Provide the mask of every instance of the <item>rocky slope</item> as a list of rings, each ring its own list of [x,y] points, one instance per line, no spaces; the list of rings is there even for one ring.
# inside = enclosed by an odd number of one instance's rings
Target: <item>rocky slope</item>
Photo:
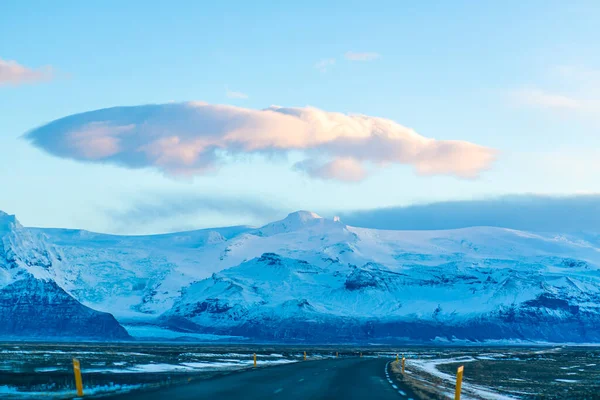
[[[131,339],[127,332],[116,320],[111,314],[96,311],[81,304],[59,287],[54,282],[28,277],[17,281],[0,289],[0,337],[9,338],[46,338],[110,340],[126,340]]]

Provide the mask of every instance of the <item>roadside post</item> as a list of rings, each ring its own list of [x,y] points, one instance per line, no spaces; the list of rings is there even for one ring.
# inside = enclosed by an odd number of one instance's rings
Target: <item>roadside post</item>
[[[257,367],[257,358],[256,353],[254,353],[253,358],[253,363],[254,367]]]
[[[78,359],[73,358],[73,365],[75,380],[76,387],[77,391],[77,396],[82,398],[83,394],[83,390],[81,372],[80,363]]]
[[[307,358],[306,351],[304,351],[304,359],[306,362]]]
[[[406,373],[405,372],[405,358],[403,354],[402,363],[402,374]]]
[[[463,377],[464,366],[460,366],[457,370],[456,386],[455,393],[455,400],[460,400],[461,396],[462,381]]]

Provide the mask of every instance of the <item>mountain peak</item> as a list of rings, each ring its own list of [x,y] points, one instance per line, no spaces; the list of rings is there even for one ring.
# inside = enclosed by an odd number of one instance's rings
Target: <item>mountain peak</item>
[[[21,226],[17,219],[16,219],[15,215],[8,214],[0,210],[0,232],[4,232],[9,231],[15,228],[20,228]]]
[[[301,210],[289,214],[286,218],[263,226],[258,232],[262,235],[270,236],[270,235],[295,231],[300,230],[308,226],[313,226],[325,223],[327,220],[315,213],[309,211]]]
[[[300,211],[293,212],[289,214],[288,215],[283,221],[295,221],[306,222],[317,219],[322,219],[322,217],[315,213],[310,211],[302,210],[298,210]]]

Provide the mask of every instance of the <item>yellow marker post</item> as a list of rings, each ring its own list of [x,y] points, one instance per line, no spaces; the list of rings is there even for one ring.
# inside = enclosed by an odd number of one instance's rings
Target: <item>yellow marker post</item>
[[[73,361],[73,367],[74,371],[75,381],[77,392],[78,397],[82,397],[83,395],[83,390],[81,372],[80,364],[79,360],[74,358]]]
[[[304,351],[304,360],[308,359],[307,358],[306,351]]]
[[[402,372],[404,375],[405,371],[405,358],[403,355],[402,362]]]
[[[461,394],[462,381],[463,377],[464,366],[460,366],[457,371],[456,387],[455,392],[455,400],[460,400]]]
[[[257,357],[255,352],[253,357],[254,367],[257,367]]]

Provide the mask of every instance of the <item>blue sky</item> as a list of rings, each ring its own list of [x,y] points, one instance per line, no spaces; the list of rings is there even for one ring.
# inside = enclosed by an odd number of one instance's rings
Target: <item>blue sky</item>
[[[565,195],[600,192],[600,55],[598,51],[600,7],[597,1],[417,2],[340,1],[270,2],[129,2],[23,1],[4,5],[0,18],[0,60],[12,61],[34,73],[27,78],[0,77],[0,210],[16,214],[25,225],[75,227],[108,232],[143,233],[242,223],[259,224],[298,209],[309,209],[323,214],[453,200],[470,200],[525,193]],[[133,169],[109,162],[84,162],[52,155],[21,137],[25,132],[59,118],[101,108],[195,101],[259,110],[275,105],[287,107],[312,107],[330,112],[355,113],[392,120],[430,139],[467,141],[497,151],[496,160],[474,180],[451,175],[418,175],[412,166],[393,162],[377,169],[360,182],[313,178],[292,167],[303,158],[302,150],[276,154],[237,154],[217,169],[190,176],[171,176],[156,168]],[[144,211],[143,221],[125,217]]]

